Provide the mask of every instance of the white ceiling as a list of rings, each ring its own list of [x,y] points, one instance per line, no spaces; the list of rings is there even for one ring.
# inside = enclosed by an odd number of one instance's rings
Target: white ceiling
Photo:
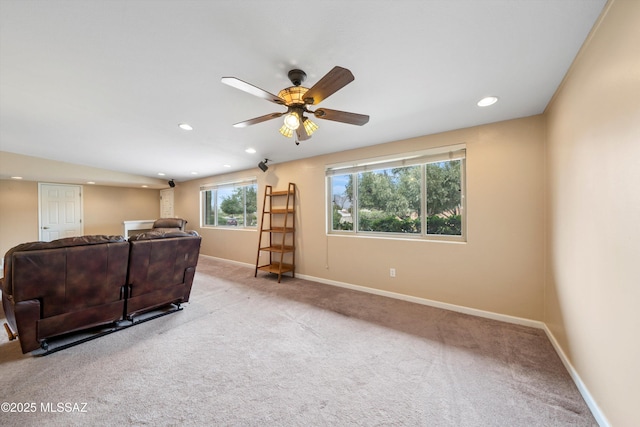
[[[557,88],[603,8],[606,0],[401,0],[326,1],[264,0],[245,1],[161,0],[0,0],[0,150],[156,178],[159,171],[179,181],[255,167],[266,156],[274,163],[542,113]],[[246,128],[232,128],[233,123],[285,109],[219,82],[223,76],[235,76],[274,94],[290,84],[286,72],[299,67],[309,75],[303,86],[310,87],[336,64],[351,70],[356,80],[321,103],[322,107],[371,115],[369,123],[361,127],[315,119],[320,128],[311,139],[298,145],[279,134],[280,118]],[[501,98],[493,107],[479,108],[475,103],[488,94]],[[177,128],[181,122],[192,124],[193,132]],[[249,146],[258,150],[254,155],[244,152]]]

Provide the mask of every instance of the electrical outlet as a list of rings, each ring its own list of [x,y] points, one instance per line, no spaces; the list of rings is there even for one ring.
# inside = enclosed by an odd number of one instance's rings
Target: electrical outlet
[[[396,269],[394,268],[390,268],[390,277],[396,277]]]

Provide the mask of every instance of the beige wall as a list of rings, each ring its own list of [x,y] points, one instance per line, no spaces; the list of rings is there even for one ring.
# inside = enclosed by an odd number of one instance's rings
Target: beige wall
[[[157,219],[160,214],[160,190],[132,188],[84,185],[84,230],[85,234],[106,234],[119,235],[123,234],[123,220],[138,220]]]
[[[123,220],[154,219],[158,217],[160,208],[159,195],[159,190],[84,185],[83,193],[84,234],[112,234],[119,235],[123,234]],[[38,240],[38,183],[31,181],[0,180],[0,253],[4,254],[10,248],[20,243]]]
[[[3,256],[7,250],[23,242],[38,240],[38,182],[11,180],[0,180],[0,252]]]
[[[615,0],[578,58],[547,113],[548,123],[547,178],[548,186],[546,307],[545,321],[612,426],[637,426],[640,416],[640,266],[640,0]]]
[[[276,189],[285,189],[289,181],[296,182],[299,191],[297,239],[297,272],[304,275],[449,303],[492,312],[542,321],[543,313],[543,256],[544,236],[543,221],[544,122],[541,116],[531,117],[322,156],[282,164],[272,163],[266,173],[256,170],[182,183],[176,189],[176,215],[188,219],[190,227],[198,230],[203,236],[202,254],[255,264],[258,238],[258,232],[199,228],[199,185],[224,181],[256,175],[259,180],[259,205],[266,184],[274,185]],[[468,243],[326,236],[325,166],[333,163],[413,151],[460,143],[467,144],[467,177]],[[389,278],[389,267],[397,268],[397,278]]]

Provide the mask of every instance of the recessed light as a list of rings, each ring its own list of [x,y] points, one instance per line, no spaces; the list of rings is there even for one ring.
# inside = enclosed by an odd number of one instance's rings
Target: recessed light
[[[165,173],[159,172],[158,175],[161,176],[165,176]]]
[[[489,106],[494,104],[498,101],[498,97],[493,96],[489,96],[487,97],[486,97],[477,102],[477,105],[481,107],[484,107]]]
[[[250,154],[252,154],[256,153],[256,150],[253,148],[248,148],[244,151]]]
[[[20,180],[24,178],[20,176],[19,176],[12,176],[11,179],[18,180]]]
[[[93,181],[88,181],[87,184],[93,185],[96,183]]]
[[[148,185],[143,185],[140,187],[144,188],[148,188]]]
[[[191,125],[190,125],[186,123],[183,123],[179,124],[179,126],[181,129],[189,131],[194,129],[193,128]]]
[[[198,175],[198,172],[194,171],[190,173],[193,175]]]
[[[223,167],[228,168],[232,167],[230,166],[232,165],[226,164],[224,165],[223,166]]]

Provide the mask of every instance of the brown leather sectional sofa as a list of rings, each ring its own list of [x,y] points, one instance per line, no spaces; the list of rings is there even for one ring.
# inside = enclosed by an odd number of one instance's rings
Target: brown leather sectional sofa
[[[11,333],[17,331],[23,354],[40,348],[48,350],[48,340],[65,334],[112,323],[114,329],[134,325],[136,316],[173,303],[178,309],[181,303],[188,302],[200,250],[201,238],[196,232],[162,228],[133,236],[128,241],[122,236],[107,236],[101,235],[65,238],[49,242],[24,243],[9,250],[5,255],[4,276],[1,283],[3,306]]]

